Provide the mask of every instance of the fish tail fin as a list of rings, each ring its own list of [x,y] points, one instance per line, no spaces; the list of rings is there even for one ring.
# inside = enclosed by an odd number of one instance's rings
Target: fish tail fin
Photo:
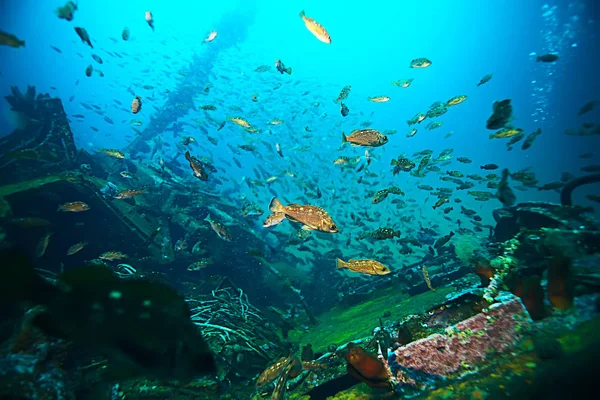
[[[15,249],[5,249],[0,252],[0,259],[2,259],[3,271],[3,275],[0,281],[0,305],[9,305],[21,301],[30,301],[39,304],[43,304],[47,297],[56,291],[55,287],[48,283],[35,272],[33,264],[25,252]]]
[[[205,221],[210,223],[211,222],[210,213],[209,213],[204,220]]]
[[[495,138],[495,134],[490,134],[489,137],[489,139],[491,139]]]
[[[342,260],[338,258],[336,261],[337,267],[338,269],[342,269],[347,267],[347,263]]]
[[[186,151],[184,155],[185,155],[186,160],[190,161],[191,157],[190,153],[188,152],[190,151]]]
[[[348,142],[347,137],[342,131],[342,144]]]
[[[299,14],[300,17],[303,18],[305,17],[305,12],[303,9]]]
[[[537,56],[536,60],[538,61],[536,62],[540,62],[542,60],[541,56]]]
[[[287,69],[285,70],[288,75],[291,75],[292,73],[292,69],[291,67],[287,67],[289,68],[285,68]]]
[[[25,47],[25,41],[23,40],[19,40],[18,45],[20,47]]]
[[[271,200],[269,207],[269,210],[274,213],[283,213],[285,210],[285,208],[279,200],[275,197]]]

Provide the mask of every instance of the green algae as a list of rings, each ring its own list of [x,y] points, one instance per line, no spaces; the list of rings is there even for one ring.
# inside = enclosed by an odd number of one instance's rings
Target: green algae
[[[599,336],[600,338],[600,318],[594,318],[594,319],[581,323],[575,330],[566,332],[557,339],[565,352],[574,352],[582,349],[596,341]]]
[[[0,187],[0,197],[10,196],[10,195],[28,190],[35,189],[48,184],[60,181],[67,181],[71,177],[67,174],[60,174],[58,175],[53,175],[22,182],[11,184],[5,185]]]
[[[296,330],[289,332],[289,341],[298,342],[302,345],[310,343],[316,351],[326,351],[329,344],[340,346],[351,341],[371,336],[374,328],[379,325],[379,319],[385,312],[389,313],[389,317],[384,318],[388,320],[399,320],[411,314],[420,314],[446,301],[446,296],[455,290],[450,286],[438,288],[434,291],[428,291],[409,298],[406,293],[393,286],[379,291],[369,300],[348,308],[336,307],[330,311],[318,317],[319,324],[307,331]]]

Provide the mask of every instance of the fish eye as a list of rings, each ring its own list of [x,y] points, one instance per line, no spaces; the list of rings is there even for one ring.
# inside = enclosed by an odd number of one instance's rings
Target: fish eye
[[[331,224],[333,225],[330,225],[330,230],[336,230],[337,228],[335,224]]]

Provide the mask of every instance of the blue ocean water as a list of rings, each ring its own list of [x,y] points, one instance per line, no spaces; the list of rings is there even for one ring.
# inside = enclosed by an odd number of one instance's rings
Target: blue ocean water
[[[269,95],[268,110],[260,110],[257,116],[261,123],[273,117],[289,120],[295,109],[321,99],[333,99],[344,85],[352,85],[352,93],[347,102],[352,114],[343,119],[334,103],[324,100],[318,110],[329,118],[313,122],[315,135],[308,142],[335,151],[341,130],[355,129],[354,120],[360,112],[378,128],[399,130],[387,147],[374,153],[382,158],[377,170],[386,171],[389,157],[429,148],[436,151],[452,146],[457,154],[473,158],[473,173],[479,164],[494,162],[512,170],[533,166],[541,183],[555,181],[562,171],[576,172],[583,162],[576,155],[599,144],[596,138],[564,136],[563,131],[598,116],[598,109],[579,119],[575,112],[598,92],[597,26],[593,2],[578,1],[481,3],[472,1],[378,2],[374,4],[338,2],[304,2],[250,1],[242,3],[247,11],[229,25],[221,26],[218,39],[203,47],[202,42],[208,32],[218,25],[222,15],[241,6],[238,2],[203,3],[181,2],[82,2],[73,22],[57,19],[53,10],[61,4],[51,1],[3,1],[0,24],[5,31],[12,32],[27,42],[24,49],[1,48],[3,62],[0,89],[5,94],[10,86],[31,84],[64,100],[68,114],[86,113],[85,122],[72,124],[78,144],[85,148],[126,146],[131,136],[128,117],[112,100],[120,100],[127,108],[131,98],[126,89],[152,98],[150,106],[160,109],[165,89],[174,88],[185,79],[176,72],[186,68],[194,55],[214,51],[206,62],[213,77],[226,76],[227,90],[215,95],[226,106],[249,107],[251,93],[269,90],[269,86],[281,81],[291,87]],[[515,123],[528,133],[540,127],[544,133],[530,150],[506,152],[501,140],[489,140],[484,124],[490,113],[492,102],[511,97],[515,110]],[[460,93],[470,97],[467,102],[441,118],[445,125],[433,132],[421,131],[415,138],[405,139],[405,121],[437,100],[444,101]],[[332,45],[321,44],[304,27],[297,13],[302,9],[326,27],[332,36]],[[252,72],[261,64],[272,65],[279,58],[294,69],[291,77]],[[81,107],[80,102],[99,104],[117,124],[110,125]],[[85,66],[95,63],[89,55],[98,53],[105,63],[98,67],[106,76],[85,78]],[[93,50],[81,42],[73,30],[74,26],[86,27],[95,45]],[[408,70],[409,61],[418,57],[428,57],[434,64],[425,70]],[[531,51],[541,55],[552,51],[561,57],[557,64],[536,63]],[[307,121],[296,121],[277,131],[283,141]],[[413,85],[405,90],[390,86],[393,79],[415,78]],[[380,94],[388,95],[393,99],[387,104],[371,104],[365,98]],[[156,32],[151,31],[142,16],[150,8],[156,19]],[[555,195],[533,191],[521,194],[526,199],[552,199]],[[220,49],[219,39],[233,34],[234,46]],[[322,156],[316,147],[297,157],[309,159]],[[492,81],[478,89],[475,85],[487,73],[493,73]],[[126,43],[119,37],[124,26],[131,30],[132,39]],[[235,143],[236,127],[230,127],[222,134]],[[126,52],[123,58],[110,57],[105,51]],[[138,85],[153,85],[153,91],[138,90]],[[147,108],[140,118],[148,120],[153,110]],[[227,158],[227,149],[221,148],[214,153]],[[314,173],[333,168],[319,164]],[[456,133],[448,139],[442,138],[449,130]],[[201,100],[210,104],[212,95]],[[50,45],[63,50],[60,55]]]
[[[0,27],[26,41],[23,49],[1,48],[2,65],[0,91],[7,94],[11,86],[35,85],[38,91],[62,98],[78,146],[91,152],[107,147],[125,150],[136,137],[131,120],[141,120],[140,132],[152,125],[152,118],[168,119],[169,113],[161,113],[169,102],[185,110],[180,117],[164,121],[165,126],[184,123],[182,134],[195,137],[199,144],[197,155],[209,157],[229,182],[206,189],[250,196],[265,207],[273,194],[290,203],[319,188],[324,196],[315,202],[333,212],[345,230],[360,232],[348,219],[348,210],[366,208],[372,191],[395,185],[401,187],[408,197],[428,206],[414,211],[423,222],[448,224],[430,207],[436,200],[415,186],[420,183],[443,188],[438,173],[419,179],[406,174],[390,175],[390,159],[430,148],[434,158],[444,149],[453,148],[454,161],[440,172],[459,169],[465,174],[481,173],[480,165],[494,163],[513,172],[531,166],[540,185],[558,180],[563,172],[580,175],[579,168],[599,159],[579,159],[577,155],[597,149],[599,137],[567,136],[564,131],[598,119],[598,107],[579,118],[576,112],[599,92],[596,5],[586,1],[524,2],[510,0],[499,3],[456,1],[346,3],[254,1],[201,4],[183,1],[82,2],[71,23],[57,17],[54,10],[61,4],[51,1],[3,2]],[[332,162],[339,155],[364,157],[364,149],[341,145],[341,134],[359,128],[362,121],[379,130],[397,130],[387,145],[370,150],[373,161],[368,169],[376,177],[371,185],[356,185],[357,175],[343,171]],[[512,99],[514,118],[512,124],[529,133],[541,127],[542,133],[530,149],[506,151],[505,140],[487,138],[491,132],[484,127],[495,100]],[[405,122],[418,112],[426,112],[432,103],[463,94],[469,98],[439,118],[443,126],[429,132],[422,123],[414,137],[406,138],[410,128]],[[333,44],[320,43],[304,26],[298,14],[302,9],[327,28]],[[152,161],[161,156],[183,160],[179,138],[169,132],[156,132],[166,145]],[[498,201],[478,202],[457,191],[465,201],[463,205],[480,211],[484,223],[491,224],[491,210],[499,205]],[[519,201],[558,201],[558,192],[532,189],[516,192]],[[242,116],[262,132],[248,135],[231,122],[218,132],[217,124],[229,116]],[[278,179],[265,190],[235,183],[268,176],[255,176],[254,165]],[[351,114],[344,118],[333,100],[345,85],[353,86],[346,103]],[[194,87],[193,103],[179,104],[172,93],[185,86]],[[379,205],[388,223],[396,224],[400,213],[388,204]],[[410,69],[410,60],[424,56],[433,62],[428,69]],[[81,42],[74,30],[77,25],[85,28],[92,39],[93,49]],[[129,107],[135,93],[143,98],[143,111],[133,117]],[[294,70],[291,75],[279,75],[273,65],[278,58]],[[555,53],[561,58],[555,63],[536,63],[536,55]],[[594,205],[583,196],[594,189],[585,187],[574,194],[577,204]],[[152,10],[156,24],[154,32],[143,19],[145,10]],[[410,88],[394,87],[393,80],[414,78]],[[372,103],[367,97],[385,94],[392,99],[386,103]],[[2,132],[13,131],[4,105]],[[258,143],[255,153],[240,151],[237,145]],[[218,109],[211,113],[192,108],[213,103]],[[214,42],[202,43],[212,29],[219,33]],[[491,81],[480,87],[475,86],[485,74],[493,74]],[[355,195],[357,200],[339,207],[341,198]],[[217,147],[207,142],[205,132],[219,139]],[[125,26],[132,32],[128,42],[120,38]],[[455,157],[470,157],[472,164],[457,164]],[[84,75],[88,64],[96,70],[90,78]],[[268,125],[272,117],[286,121],[280,125]],[[266,72],[254,72],[261,64],[272,67]],[[275,145],[279,144],[286,158],[277,157]],[[103,59],[101,66],[90,57],[95,54]],[[232,156],[237,158],[242,168],[232,165]],[[199,89],[211,84],[210,93]],[[483,183],[471,190],[485,190]]]

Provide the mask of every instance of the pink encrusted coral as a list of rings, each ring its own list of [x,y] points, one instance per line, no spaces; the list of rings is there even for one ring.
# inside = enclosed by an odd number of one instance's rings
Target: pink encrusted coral
[[[523,330],[532,322],[521,300],[510,293],[503,293],[497,299],[498,303],[493,304],[486,312],[482,312],[459,323],[447,329],[445,334],[433,334],[426,338],[412,342],[397,349],[394,356],[390,357],[390,368],[396,382],[407,384],[414,384],[420,381],[426,381],[431,379],[461,376],[479,369],[493,354],[509,351],[514,348],[521,338]]]

